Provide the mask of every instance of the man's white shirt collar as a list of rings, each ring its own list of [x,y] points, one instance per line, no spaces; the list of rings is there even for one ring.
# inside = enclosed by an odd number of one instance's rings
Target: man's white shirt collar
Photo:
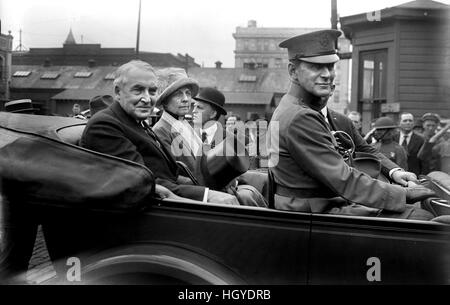
[[[211,125],[204,129],[201,129],[201,133],[202,135],[204,131],[205,132],[207,137],[207,143],[205,144],[210,144],[213,140],[213,139],[218,127],[217,126],[217,122],[213,122],[215,123]]]
[[[400,131],[399,144],[402,145],[405,135],[406,137],[407,144],[409,144],[411,137],[413,133],[411,130],[411,132],[407,134],[402,131]]]
[[[327,106],[324,107],[320,110],[321,112],[324,116],[327,123],[329,123],[328,116]]]

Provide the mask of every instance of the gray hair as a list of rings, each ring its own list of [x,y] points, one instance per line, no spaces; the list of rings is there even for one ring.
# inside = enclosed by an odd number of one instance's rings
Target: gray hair
[[[121,87],[127,80],[126,75],[133,69],[135,68],[146,71],[151,72],[156,75],[156,72],[152,66],[148,63],[141,60],[132,60],[122,65],[116,70],[115,75],[116,75],[113,83],[115,88],[116,86]]]

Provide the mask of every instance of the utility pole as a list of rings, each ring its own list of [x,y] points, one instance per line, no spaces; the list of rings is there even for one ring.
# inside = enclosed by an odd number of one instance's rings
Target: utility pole
[[[331,0],[331,29],[335,29],[337,30],[338,17],[337,16],[337,0]]]
[[[141,9],[141,0],[139,0],[139,6],[138,19],[137,32],[136,49],[136,58],[139,58],[139,52],[140,34],[140,27]]]
[[[337,8],[337,0],[331,0],[331,29],[333,29],[337,30],[338,17]],[[338,48],[338,40],[336,40],[335,47],[337,50]]]

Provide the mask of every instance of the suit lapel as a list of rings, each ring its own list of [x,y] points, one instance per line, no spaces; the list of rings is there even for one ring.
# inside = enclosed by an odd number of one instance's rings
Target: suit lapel
[[[335,115],[333,111],[331,111],[328,107],[327,110],[327,115],[329,124],[332,130],[336,131],[338,130],[342,130],[342,128],[339,128],[339,122],[336,115]]]
[[[147,141],[158,151],[159,151],[166,160],[168,165],[171,167],[172,171],[176,171],[177,167],[176,162],[171,155],[164,147],[162,144],[158,145],[159,140],[156,134],[152,131],[151,131],[156,139],[152,139],[152,136],[148,135],[142,126],[141,126],[125,112],[117,101],[111,105],[111,110],[122,123],[131,128],[137,133],[142,134],[146,137],[153,140]]]

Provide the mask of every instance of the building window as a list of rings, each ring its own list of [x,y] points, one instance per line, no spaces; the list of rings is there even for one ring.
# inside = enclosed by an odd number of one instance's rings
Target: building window
[[[108,73],[104,78],[104,80],[114,80],[116,76],[114,72],[110,73]]]
[[[248,40],[244,40],[243,42],[244,46],[243,48],[244,50],[248,50],[249,48],[249,41]]]
[[[387,69],[386,70],[387,60],[387,49],[371,51],[365,51],[360,53],[359,74],[359,78],[358,93],[359,97],[358,106],[358,111],[363,114],[363,119],[372,121],[372,120],[381,116],[381,104],[386,103]]]
[[[243,67],[246,69],[255,69],[256,67],[256,63],[252,62],[246,62],[248,63],[244,63]]]
[[[46,72],[42,74],[40,78],[43,79],[55,79],[59,77],[59,73],[55,72]]]
[[[79,71],[81,72],[76,72],[74,75],[75,78],[89,78],[92,74],[92,72],[84,71]]]
[[[31,73],[31,71],[16,71],[15,73],[14,71],[13,77],[28,77]]]
[[[239,78],[239,82],[256,82],[256,76],[254,75],[249,75],[241,74]]]
[[[257,68],[268,68],[268,64],[266,63],[258,62],[257,64]]]

